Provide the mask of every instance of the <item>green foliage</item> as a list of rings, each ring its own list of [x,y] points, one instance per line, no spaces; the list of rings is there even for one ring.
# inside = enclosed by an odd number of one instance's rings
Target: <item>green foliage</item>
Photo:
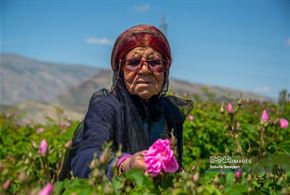
[[[186,119],[184,125],[183,170],[174,174],[167,174],[163,173],[153,178],[140,170],[131,170],[120,176],[115,173],[111,183],[107,179],[105,173],[106,166],[111,159],[110,145],[106,146],[101,159],[95,158],[91,164],[91,176],[87,179],[73,178],[69,180],[57,181],[64,155],[75,128],[78,122],[71,122],[62,116],[63,112],[61,108],[57,108],[59,116],[57,121],[50,121],[47,125],[43,126],[36,124],[19,124],[17,119],[6,113],[0,115],[0,175],[1,193],[24,194],[36,194],[49,182],[54,183],[54,194],[193,194],[289,194],[290,190],[289,183],[290,163],[290,128],[282,129],[279,125],[279,118],[286,118],[289,122],[290,110],[290,104],[284,92],[280,94],[281,98],[279,104],[267,102],[245,101],[232,102],[234,113],[226,113],[226,105],[221,105],[216,102],[214,94],[208,94],[208,100],[203,101],[198,96],[192,97],[195,99],[194,108],[191,112],[193,120]],[[238,163],[242,174],[238,177],[235,169],[213,169],[209,160],[210,156],[227,156],[238,159],[251,159],[251,163]],[[44,156],[39,156],[38,149],[40,142],[44,139],[48,142],[49,148],[48,153]],[[261,122],[261,114],[263,110],[267,110],[270,116],[270,120],[266,122]],[[37,132],[37,128],[44,128],[43,132]],[[222,165],[218,163],[214,165]]]

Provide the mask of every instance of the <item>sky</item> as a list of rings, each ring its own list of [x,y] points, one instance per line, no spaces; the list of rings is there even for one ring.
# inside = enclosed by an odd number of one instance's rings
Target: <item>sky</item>
[[[258,93],[275,99],[283,88],[290,91],[290,0],[172,0],[162,1],[96,0],[1,0],[1,44],[0,53],[13,53],[45,61],[72,64],[78,64],[106,68],[110,68],[110,58],[112,47],[118,35],[126,29],[138,24],[150,24],[159,27],[162,20],[166,21],[168,29],[166,34],[171,46],[173,61],[170,74],[173,78],[199,83],[225,87]]]

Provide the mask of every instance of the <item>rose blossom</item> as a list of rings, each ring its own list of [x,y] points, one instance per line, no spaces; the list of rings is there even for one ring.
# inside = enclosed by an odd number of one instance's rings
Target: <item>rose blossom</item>
[[[233,107],[231,103],[228,104],[226,109],[228,113],[234,113],[234,111]]]
[[[6,190],[10,187],[11,183],[11,180],[6,180],[4,184],[2,186],[3,189]]]
[[[279,121],[281,129],[282,128],[287,128],[288,126],[288,122],[285,118],[281,118]]]
[[[64,128],[71,126],[71,123],[67,121],[65,122],[61,122],[59,125],[59,127],[63,129]]]
[[[40,195],[51,195],[53,191],[53,184],[49,183],[37,194]]]
[[[43,140],[42,140],[39,146],[39,148],[38,152],[41,156],[45,156],[45,154],[46,154],[48,149],[48,145],[45,139]]]
[[[193,115],[190,115],[188,118],[191,123],[194,119]]]
[[[269,116],[267,111],[265,110],[263,110],[261,117],[262,122],[267,122],[269,120]]]
[[[38,128],[37,131],[38,134],[42,133],[44,130],[44,128]]]
[[[147,170],[152,176],[156,176],[158,174],[162,171],[168,172],[172,173],[177,171],[179,167],[179,166],[175,157],[174,158],[174,153],[172,149],[170,147],[170,140],[166,139],[165,140],[161,139],[158,139],[154,144],[150,146],[150,147],[144,154],[144,162],[145,162],[147,166]]]
[[[238,181],[241,177],[242,173],[240,169],[238,169],[235,173],[235,177]]]
[[[67,116],[66,119],[69,123],[70,122],[72,121],[72,117],[71,116]]]

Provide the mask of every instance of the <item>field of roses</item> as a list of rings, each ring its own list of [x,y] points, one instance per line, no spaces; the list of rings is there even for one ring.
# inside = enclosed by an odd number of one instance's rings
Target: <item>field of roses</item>
[[[105,174],[105,169],[110,159],[111,153],[108,145],[104,146],[104,152],[100,158],[95,158],[90,165],[92,171],[89,179],[74,178],[58,181],[58,177],[66,150],[70,147],[72,135],[79,121],[72,121],[70,117],[64,115],[61,108],[55,109],[59,116],[57,121],[48,118],[46,125],[35,124],[31,123],[21,124],[17,115],[7,112],[2,112],[0,116],[0,175],[1,194],[104,194],[249,194],[290,194],[290,128],[288,124],[290,117],[290,104],[288,91],[281,91],[278,103],[253,101],[241,98],[234,100],[229,98],[222,103],[216,101],[214,94],[209,94],[207,100],[203,100],[199,97],[185,94],[185,98],[194,99],[194,107],[184,123],[183,169],[176,173],[170,173],[172,169],[159,169],[155,175],[138,170],[132,170],[118,176],[117,169],[112,181],[109,182]],[[174,138],[170,140],[173,146]]]

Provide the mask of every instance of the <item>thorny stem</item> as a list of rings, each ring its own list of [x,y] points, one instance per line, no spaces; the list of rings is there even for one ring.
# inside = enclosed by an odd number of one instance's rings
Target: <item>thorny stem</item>
[[[229,131],[231,136],[233,139],[233,141],[237,148],[237,153],[241,155],[242,157],[244,156],[241,145],[239,143],[237,139],[238,134],[237,129],[237,123],[236,118],[237,112],[240,106],[239,104],[239,106],[235,113],[232,113],[229,115],[230,117],[229,125],[227,122],[224,116],[223,120]]]
[[[237,139],[237,137],[235,133],[232,134],[234,135],[232,135],[234,143],[237,147],[237,153],[241,155],[243,158],[244,156],[242,150],[242,148]]]
[[[160,174],[162,175],[162,188],[164,188],[164,173]]]
[[[46,159],[43,159],[46,157],[41,156],[41,166],[44,171],[44,174],[48,180],[52,179],[50,177],[48,164],[46,163]]]
[[[259,161],[262,157],[264,145],[264,137],[265,127],[262,127],[260,133],[260,140],[259,155]]]

